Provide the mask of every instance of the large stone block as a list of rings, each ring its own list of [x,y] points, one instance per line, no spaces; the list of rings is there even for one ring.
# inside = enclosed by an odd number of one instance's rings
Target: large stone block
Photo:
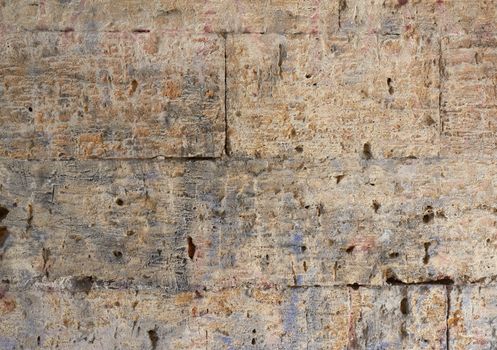
[[[439,154],[438,116],[439,82],[439,44],[436,38],[419,36],[415,38],[387,37],[371,35],[350,38],[344,37],[259,35],[227,36],[227,99],[229,148],[233,156],[268,157],[277,156],[290,157],[300,153],[313,158],[352,158],[431,157]]]
[[[340,11],[340,31],[353,35],[368,35],[375,34],[383,36],[403,36],[407,37],[420,35],[421,34],[436,35],[437,31],[440,26],[439,22],[444,18],[445,2],[434,0],[338,0],[341,4]]]
[[[363,288],[353,290],[349,288],[265,289],[235,288],[214,293],[207,291],[163,295],[159,290],[144,291],[92,289],[85,292],[68,292],[59,284],[37,284],[37,291],[11,292],[2,288],[0,296],[0,344],[5,350],[17,349],[21,344],[25,347],[95,349],[107,348],[134,349],[238,349],[242,348],[307,349],[381,348],[386,349],[445,349],[446,304],[444,287],[391,287],[383,290]]]
[[[442,134],[443,154],[449,156],[460,156],[492,159],[495,157],[496,137],[497,125],[494,118],[497,113],[495,78],[497,70],[495,63],[497,56],[497,37],[494,31],[467,35],[456,35],[448,36],[442,41],[443,69],[441,96],[442,124]]]
[[[9,0],[0,5],[0,29],[9,30],[90,31],[145,31],[181,33],[208,33],[212,32],[223,33],[229,32],[246,33],[284,32],[288,33],[315,32],[328,33],[336,29],[338,24],[338,1],[334,0],[307,2],[295,0],[244,0],[240,1],[222,0],[194,1],[183,0],[179,1],[173,0],[150,1],[130,0],[115,1],[111,0],[67,1],[52,0],[38,1],[30,1],[26,0],[14,1]]]
[[[328,286],[349,284],[374,285],[421,283],[490,283],[496,267],[495,193],[490,188],[497,174],[492,163],[464,163],[445,160],[401,160],[350,162],[341,161],[311,162],[295,159],[286,161],[194,161],[142,162],[104,161],[29,163],[17,161],[2,163],[0,203],[8,212],[2,223],[6,229],[2,246],[2,275],[14,286],[20,287],[38,280],[53,280],[69,277],[91,277],[111,285],[122,286],[137,284],[150,287],[159,286],[170,291],[190,291],[204,288],[217,289],[242,285],[263,286]]]
[[[493,349],[497,341],[496,330],[497,307],[496,304],[496,291],[495,287],[483,287],[475,285],[471,286],[457,287],[453,288],[450,294],[450,311],[448,320],[449,332],[449,341],[450,349],[459,350],[474,350]]]
[[[160,35],[149,33],[91,33],[23,32],[2,35],[0,61],[1,76],[0,91],[0,156],[24,159],[119,158],[188,157],[219,157],[224,151],[224,38],[218,35]]]

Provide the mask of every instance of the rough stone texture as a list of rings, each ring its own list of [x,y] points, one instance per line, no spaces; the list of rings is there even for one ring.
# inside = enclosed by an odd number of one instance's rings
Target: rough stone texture
[[[352,38],[306,35],[290,36],[257,35],[229,36],[227,42],[227,73],[228,135],[230,152],[235,156],[268,157],[281,155],[290,156],[300,152],[310,157],[355,158],[366,142],[374,151],[374,156],[383,158],[415,156],[420,157],[433,157],[439,154],[438,111],[439,87],[439,43],[434,38],[395,38],[366,35]]]
[[[162,295],[159,290],[139,292],[116,290],[103,290],[74,294],[56,290],[50,285],[39,283],[37,292],[21,293],[4,293],[0,313],[5,321],[0,326],[3,336],[0,340],[0,345],[7,348],[14,345],[13,339],[24,339],[25,347],[34,348],[39,346],[50,347],[87,349],[118,348],[140,349],[147,348],[168,349],[214,348],[218,349],[241,348],[323,348],[336,349],[366,347],[370,344],[376,344],[384,349],[410,348],[415,349],[444,347],[445,323],[445,291],[443,287],[390,287],[383,290],[363,288],[359,290],[351,290],[343,287],[330,289],[326,288],[267,290],[248,288],[233,288],[214,293],[208,292],[193,292],[178,293],[174,296]],[[18,329],[9,327],[25,316],[26,320]],[[29,308],[29,315],[21,314]]]
[[[497,174],[496,166],[497,4],[496,0],[264,0],[152,1],[130,0],[0,0],[0,349],[461,349],[495,349],[497,338],[495,291],[497,276]]]
[[[100,33],[16,32],[2,36],[0,67],[4,83],[0,91],[0,117],[2,122],[0,154],[8,157],[26,159],[106,158],[138,158],[195,156],[214,157],[221,155],[224,147],[224,39],[218,35],[192,35],[140,33]]]

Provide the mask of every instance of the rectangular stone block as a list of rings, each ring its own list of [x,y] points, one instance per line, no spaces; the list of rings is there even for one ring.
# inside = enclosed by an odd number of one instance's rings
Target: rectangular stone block
[[[489,349],[493,349],[497,341],[495,320],[497,316],[497,308],[495,303],[496,297],[496,292],[495,287],[484,287],[475,285],[471,286],[457,287],[453,288],[450,294],[450,311],[448,320],[449,332],[449,341],[450,349],[458,350]]]
[[[484,36],[489,32],[496,30],[497,9],[495,1],[482,1],[472,2],[464,0],[446,0],[437,2],[439,13],[437,20],[439,31],[445,35],[451,36],[456,35],[474,34]]]
[[[340,0],[341,5],[340,18],[340,31],[353,35],[367,35],[376,34],[384,36],[393,36],[416,37],[426,35],[436,35],[440,26],[439,23],[444,17],[444,12],[447,2],[453,1],[419,0]]]
[[[427,37],[409,38],[368,35],[363,37],[345,37],[258,35],[231,35],[227,41],[227,75],[228,145],[232,156],[267,157],[281,156],[292,157],[301,153],[305,156],[323,158],[362,158],[431,157],[439,154],[438,86],[439,82],[439,45],[436,38]]]
[[[206,35],[131,33],[22,32],[3,35],[1,40],[0,69],[2,73],[0,88],[0,156],[23,159],[151,158],[160,156],[169,157],[219,157],[224,151],[224,38],[214,34]]]
[[[215,163],[205,161],[193,162],[177,161],[165,162],[85,162],[16,162],[2,164],[2,180],[1,205],[9,211],[3,223],[8,233],[2,245],[3,262],[0,268],[3,277],[15,285],[32,284],[34,280],[44,279],[53,280],[70,276],[98,279],[121,286],[137,283],[151,287],[160,286],[166,290],[190,290],[196,286],[203,286],[203,278],[207,279],[218,263],[216,247],[209,251],[207,243],[216,239],[222,229],[216,215],[223,197],[222,173]],[[193,270],[195,261],[204,254],[212,254],[212,258]]]
[[[347,288],[270,289],[233,288],[214,293],[203,291],[164,295],[158,290],[117,290],[91,289],[85,292],[70,292],[57,285],[38,284],[36,291],[12,292],[3,288],[0,299],[0,345],[7,350],[15,349],[21,344],[26,347],[91,349],[113,347],[131,349],[237,349],[241,348],[308,349],[380,348],[385,349],[445,349],[445,325],[446,303],[444,287],[389,287],[384,290],[361,288],[354,290]]]
[[[121,288],[136,284],[151,287],[161,287],[169,292],[229,288],[242,285],[259,286],[310,286],[411,284],[416,283],[443,284],[490,283],[497,265],[495,195],[491,188],[497,175],[495,165],[483,162],[465,163],[446,160],[373,160],[361,163],[340,161],[316,162],[295,159],[286,161],[177,161],[144,163],[139,161],[31,162],[3,161],[0,170],[0,204],[7,212],[1,224],[2,278],[17,288],[42,280],[53,281],[72,276],[94,278],[107,285]]]
[[[497,17],[497,8],[494,1],[440,0],[339,0],[340,5],[339,20],[339,30],[350,35],[362,35],[375,34],[387,36],[397,36],[414,37],[426,35],[433,35],[442,37],[455,35],[476,34],[484,35],[490,31],[494,31]]]
[[[350,291],[349,343],[347,348],[354,349],[446,349],[446,325],[447,301],[445,287],[435,286],[416,286],[412,287],[397,287],[381,289],[368,289],[362,288]]]
[[[477,162],[469,163],[436,159],[432,160],[373,161],[361,168],[339,161],[324,162],[318,165],[306,161],[281,163],[280,167],[270,164],[271,171],[262,173],[252,180],[245,178],[243,192],[238,191],[238,198],[245,198],[243,207],[236,209],[240,223],[232,222],[233,228],[223,235],[234,256],[232,266],[224,270],[223,275],[238,280],[253,279],[255,269],[262,278],[276,284],[296,285],[371,284],[424,283],[452,283],[485,282],[497,265],[495,242],[496,238],[494,204],[496,199],[491,187],[496,175],[495,166],[491,163]],[[227,182],[236,186],[237,178],[232,174]],[[235,212],[227,212],[227,216],[234,216]]]
[[[246,33],[285,32],[285,33],[316,32],[327,33],[337,29],[338,22],[338,1],[303,2],[296,0],[279,0],[273,1],[255,0],[232,1],[228,0],[188,1],[163,0],[156,1],[124,0],[117,2],[111,0],[65,1],[54,0],[38,1],[19,0],[21,1],[6,1],[0,9],[0,17],[3,21],[2,29],[6,31],[13,30],[86,31],[143,31],[185,33],[225,33],[229,32]]]
[[[479,34],[447,36],[443,41],[442,50],[444,65],[441,94],[443,154],[449,156],[453,155],[492,159],[495,155],[495,135],[497,128],[495,121],[495,116],[497,112],[495,81],[497,52],[496,48],[497,38],[494,31]]]

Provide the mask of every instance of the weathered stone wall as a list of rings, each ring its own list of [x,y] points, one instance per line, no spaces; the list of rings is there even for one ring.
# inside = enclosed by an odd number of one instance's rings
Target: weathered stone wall
[[[497,0],[0,0],[0,349],[495,349],[497,345],[497,134]]]

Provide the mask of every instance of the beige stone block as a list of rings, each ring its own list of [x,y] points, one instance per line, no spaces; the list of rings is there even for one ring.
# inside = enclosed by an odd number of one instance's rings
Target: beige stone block
[[[3,348],[10,349],[22,344],[26,347],[96,349],[104,347],[114,347],[130,349],[203,349],[207,348],[226,349],[238,348],[307,349],[331,349],[380,347],[386,349],[408,348],[413,349],[445,349],[445,291],[443,287],[391,287],[384,290],[361,288],[354,290],[348,288],[268,289],[235,288],[213,293],[209,291],[188,292],[169,295],[157,290],[106,290],[94,285],[87,291],[72,292],[64,289],[63,284],[36,284],[37,291],[12,292],[3,288],[0,300],[0,314],[2,318],[0,343]]]
[[[429,0],[338,0],[341,5],[340,18],[340,30],[351,35],[367,35],[375,34],[385,36],[400,36],[409,37],[414,35],[427,34],[431,35],[436,34],[445,9],[445,1]]]
[[[2,81],[0,85],[0,121],[3,127],[0,132],[0,155],[8,158],[33,159],[141,158],[168,157],[219,157],[224,151],[224,38],[215,34],[193,35],[160,35],[149,33],[89,33],[25,32],[4,35],[1,42],[0,67],[2,71]]]
[[[2,274],[12,285],[21,286],[39,279],[53,280],[73,276],[89,276],[110,284],[124,287],[136,284],[150,287],[159,286],[170,291],[184,291],[199,288],[223,289],[244,285],[259,286],[331,286],[349,284],[376,285],[424,283],[457,284],[491,282],[497,265],[495,240],[497,236],[493,185],[496,172],[493,164],[482,162],[467,163],[445,160],[399,160],[356,162],[333,161],[315,162],[294,159],[286,161],[209,161],[127,162],[117,161],[48,163],[9,161],[2,162],[0,205],[9,211],[2,222],[8,233],[2,243]]]
[[[453,288],[450,294],[450,311],[448,321],[449,329],[450,349],[460,350],[465,349],[492,349],[497,341],[495,333],[495,319],[497,315],[497,309],[495,305],[495,300],[496,296],[495,287],[483,287],[474,285]]]
[[[469,35],[455,35],[446,37],[442,42],[443,70],[441,89],[441,110],[442,114],[441,135],[443,154],[447,156],[460,156],[473,158],[492,159],[495,154],[495,133],[497,129],[495,122],[495,116],[497,112],[495,81],[495,61],[497,57],[497,52],[495,48],[496,38],[494,33],[473,33]]]
[[[431,157],[439,154],[438,119],[439,50],[437,40],[428,37],[408,38],[390,38],[371,35],[358,38],[335,37],[331,39],[320,36],[234,35],[227,38],[227,73],[228,147],[233,156],[268,157],[291,157],[300,153],[312,158],[358,158]]]
[[[45,1],[5,1],[0,10],[0,19],[4,20],[1,27],[4,31],[17,30],[80,31],[88,32],[99,31],[144,31],[182,33],[232,33],[263,33],[267,32],[304,33],[316,32],[327,33],[337,29],[338,22],[338,2],[334,0],[311,2],[304,2],[296,0],[244,0],[240,1],[222,0],[193,1],[183,0],[154,0],[150,1],[130,0],[114,1],[110,0],[68,1],[49,0]]]

